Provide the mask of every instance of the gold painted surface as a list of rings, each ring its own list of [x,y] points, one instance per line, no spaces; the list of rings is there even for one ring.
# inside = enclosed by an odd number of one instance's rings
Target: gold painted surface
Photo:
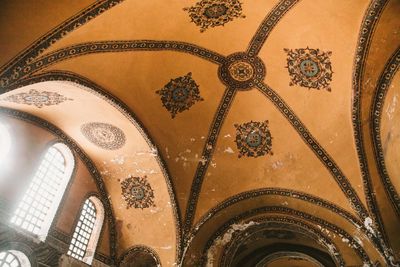
[[[399,109],[400,101],[400,72],[397,72],[392,82],[389,86],[382,111],[381,124],[381,130],[380,132],[382,140],[381,140],[383,149],[385,164],[390,179],[393,184],[398,192],[400,192],[400,179],[397,178],[400,177],[400,153],[399,155],[400,147],[400,107]]]
[[[320,144],[341,168],[365,206],[366,203],[352,127],[353,66],[360,26],[369,1],[320,0],[316,1],[301,1],[287,13],[273,30],[259,54],[266,66],[266,82],[284,99]],[[164,51],[160,52],[133,52],[96,54],[65,60],[41,71],[59,70],[72,71],[93,81],[124,102],[132,111],[149,133],[169,171],[183,219],[184,218],[195,172],[199,163],[211,122],[225,89],[217,75],[217,65],[188,54]],[[119,246],[118,255],[134,244],[146,244],[156,250],[167,267],[175,261],[176,232],[170,201],[164,179],[148,144],[143,140],[130,122],[106,103],[89,94],[63,84],[58,91],[76,100],[41,109],[5,102],[0,104],[31,112],[54,123],[73,137],[85,150],[101,171],[112,202],[117,222]],[[231,196],[249,190],[267,187],[279,187],[296,190],[315,195],[332,202],[353,214],[350,204],[326,168],[272,103],[254,89],[247,92],[238,92],[219,136],[211,163],[206,173],[195,216],[195,223],[217,204]],[[198,1],[160,0],[137,1],[126,0],[69,34],[46,50],[46,53],[78,43],[106,40],[168,40],[189,42],[226,55],[246,49],[250,40],[267,13],[278,1],[242,1],[244,18],[237,18],[223,26],[209,28],[202,33],[182,8],[192,6]],[[400,41],[399,1],[390,0],[374,34],[362,83],[362,119],[367,156],[374,188],[387,230],[395,250],[399,252],[400,242],[397,233],[399,222],[395,217],[378,176],[372,152],[369,124],[370,102],[383,66]],[[41,35],[93,1],[74,1],[66,3],[59,1],[14,1],[1,6],[0,26],[0,36],[4,36],[0,45],[0,63],[4,63]],[[285,48],[293,49],[308,47],[332,52],[331,60],[333,72],[332,91],[310,89],[289,85]],[[269,120],[274,154],[257,158],[237,158],[238,150],[235,143],[235,124],[251,121]],[[173,118],[163,106],[156,92],[172,79],[190,73],[200,88],[200,95],[205,99]],[[280,197],[254,199],[220,213],[212,220],[220,223],[243,211],[261,205],[288,205],[294,209],[311,212],[353,233],[355,229],[333,213],[304,202]],[[142,211],[124,208],[119,182],[130,174],[144,175],[151,170],[157,173],[148,173],[148,179],[156,194],[156,207]],[[79,131],[80,124],[92,120],[108,121],[124,130],[128,143],[119,151],[103,151],[86,140]],[[399,170],[395,155],[396,139],[392,139],[386,154],[390,171],[394,177]],[[391,120],[383,121],[382,136],[392,131],[398,114],[397,108]],[[216,230],[218,223],[205,228],[197,238],[202,240]],[[374,260],[380,258],[367,240],[366,250]],[[394,99],[395,90],[391,89],[389,99]],[[393,84],[395,89],[400,80],[398,75]],[[351,253],[345,251],[346,257],[352,258]],[[40,4],[47,8],[39,10]]]
[[[14,0],[12,1],[1,1],[0,6],[0,37],[0,65],[4,64],[45,34],[61,23],[96,1],[90,0],[72,0],[74,1],[64,0],[51,1],[45,0]]]
[[[62,41],[49,48],[46,52],[52,51],[77,43],[104,40],[166,40],[187,42],[198,45],[225,55],[240,51],[245,51],[252,37],[263,20],[265,16],[278,2],[277,0],[269,1],[256,0],[248,1],[244,1],[242,5],[244,18],[236,18],[223,26],[209,28],[204,32],[200,34],[200,28],[192,23],[188,13],[182,9],[193,5],[198,1],[192,1],[170,0],[166,1],[160,0],[137,1],[131,0],[126,0],[101,16],[95,19],[86,26],[65,37]]]
[[[166,266],[173,264],[175,260],[176,246],[176,238],[175,221],[172,206],[172,201],[169,196],[164,176],[155,156],[157,155],[145,140],[138,129],[124,116],[112,106],[86,89],[82,89],[69,82],[45,82],[21,88],[11,93],[17,93],[35,88],[41,90],[57,92],[73,100],[53,106],[48,106],[40,109],[22,104],[18,105],[18,109],[31,113],[52,123],[59,127],[81,145],[84,150],[94,162],[101,174],[111,201],[116,223],[118,241],[117,252],[119,256],[127,249],[136,244],[144,244],[155,249]],[[121,129],[128,138],[125,145],[120,150],[104,150],[89,142],[82,134],[80,130],[81,125],[87,122],[100,122],[109,123]],[[121,189],[120,182],[130,175],[137,176],[146,176],[154,192],[155,207],[151,207],[147,209],[126,209],[126,204],[121,195]],[[79,120],[76,120],[76,114],[65,111],[72,110],[78,110],[85,105],[85,112],[79,113]],[[2,106],[13,106],[12,103],[1,101]]]
[[[290,124],[282,115],[260,92],[254,90],[238,93],[222,128],[216,147],[216,151],[204,180],[196,215],[196,221],[210,209],[226,198],[244,191],[268,187],[276,187],[290,189],[308,193],[316,196],[320,195],[325,199],[342,207],[348,211],[353,212],[349,202],[329,172],[299,136]],[[236,132],[234,124],[252,121],[269,121],[269,126],[272,137],[272,149],[273,155],[268,155],[255,158],[244,157],[238,158],[238,149],[235,142]]]
[[[202,152],[214,114],[222,97],[225,87],[220,83],[216,74],[217,70],[216,65],[189,55],[173,52],[131,52],[127,54],[119,53],[91,55],[73,59],[54,65],[49,70],[63,69],[77,73],[86,77],[112,92],[113,95],[124,101],[143,124],[156,144],[162,157],[166,162],[176,189],[177,197],[183,215],[185,212],[191,184],[196,168],[200,161]],[[160,96],[155,92],[168,83],[171,79],[186,75],[188,72],[192,72],[192,77],[199,86],[200,94],[205,100],[196,103],[190,109],[178,114],[173,120],[170,113],[162,106]],[[158,69],[153,66],[163,66]],[[196,65],[196,69],[191,68]]]
[[[372,125],[370,121],[371,106],[379,78],[387,62],[400,43],[400,34],[398,30],[400,27],[400,19],[393,19],[395,15],[400,12],[400,3],[397,1],[389,1],[383,12],[371,41],[371,45],[369,53],[365,63],[364,78],[361,85],[362,96],[361,101],[361,113],[362,127],[364,139],[364,146],[370,174],[375,194],[381,214],[385,223],[385,230],[392,247],[397,257],[400,257],[400,239],[397,234],[400,218],[397,218],[387,196],[378,172],[373,149],[373,144],[371,138]]]

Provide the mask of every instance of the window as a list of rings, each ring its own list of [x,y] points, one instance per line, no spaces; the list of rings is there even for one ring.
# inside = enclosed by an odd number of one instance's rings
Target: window
[[[0,267],[31,267],[29,260],[25,254],[19,251],[11,250],[7,250],[9,251],[1,251],[0,254]]]
[[[86,199],[82,208],[81,213],[74,232],[67,254],[90,265],[92,262],[94,254],[102,227],[104,216],[104,209],[99,199],[95,197],[91,197]]]
[[[45,240],[50,227],[64,192],[72,173],[74,163],[72,153],[68,147],[61,143],[57,143],[49,148],[46,153],[27,190],[13,216],[11,222],[21,228],[37,236],[41,241]]]

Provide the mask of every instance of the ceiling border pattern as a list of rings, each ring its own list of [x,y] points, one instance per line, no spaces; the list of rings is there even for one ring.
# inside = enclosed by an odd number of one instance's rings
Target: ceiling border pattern
[[[374,97],[370,116],[372,125],[371,130],[371,136],[373,141],[375,160],[378,166],[378,172],[385,189],[386,194],[388,197],[398,218],[400,218],[400,197],[388,174],[385,162],[381,136],[381,118],[386,97],[391,83],[400,66],[400,48],[399,46],[390,59],[386,62],[385,67],[380,77]]]
[[[147,254],[150,254],[156,262],[157,264],[157,266],[161,266],[161,261],[156,251],[149,247],[144,245],[136,245],[129,248],[121,254],[122,255],[118,258],[117,265],[118,267],[125,259],[125,258],[129,257],[129,256],[138,252],[143,252]]]
[[[285,218],[263,217],[252,220],[258,224],[249,227],[238,235],[233,237],[229,244],[225,247],[221,261],[222,262],[221,267],[227,267],[231,266],[234,255],[240,245],[244,242],[248,242],[252,240],[255,236],[259,236],[259,233],[271,229],[280,229],[288,231],[293,232],[307,236],[312,239],[316,242],[321,244],[321,240],[323,241],[322,243],[329,252],[332,252],[332,256],[338,265],[343,267],[345,263],[339,251],[330,238],[321,231],[317,230],[318,229],[298,220],[299,224],[294,225],[289,222],[283,222]],[[276,228],[272,226],[277,223],[283,228]],[[285,219],[288,220],[294,220],[292,219]]]
[[[0,70],[0,86],[4,87],[8,85],[7,77],[11,77],[19,72],[26,65],[30,63],[46,49],[69,33],[80,27],[99,15],[125,0],[99,0],[85,9],[84,9],[72,17],[63,22],[47,33],[25,49],[3,66]]]
[[[353,237],[341,228],[324,220],[320,218],[304,212],[299,211],[289,208],[285,207],[273,206],[266,206],[250,210],[249,210],[233,218],[220,227],[210,238],[207,243],[207,249],[211,246],[215,239],[228,229],[233,223],[236,223],[242,220],[250,218],[263,213],[281,214],[283,216],[289,216],[296,217],[308,222],[311,222],[322,227],[323,228],[328,229],[336,234],[341,237],[349,240],[348,244],[354,249],[356,253],[359,257],[364,263],[369,263],[372,267],[372,263],[368,255],[364,249],[360,244],[355,241]],[[291,218],[287,217],[283,217],[284,221],[286,219],[290,220]],[[208,250],[203,250],[204,253]]]
[[[225,58],[224,56],[212,51],[190,43],[173,41],[140,40],[114,41],[103,41],[82,43],[57,50],[51,53],[45,55],[29,63],[9,76],[5,76],[2,78],[7,80],[7,84],[11,85],[22,78],[30,75],[58,62],[72,58],[85,55],[97,53],[101,53],[139,51],[176,51],[193,55],[219,65],[225,63]],[[8,88],[1,84],[0,84],[4,88]]]
[[[286,13],[301,0],[281,0],[267,15],[262,22],[256,32],[249,44],[246,53],[252,56],[256,56],[260,51],[262,47],[269,35],[273,29]]]
[[[159,151],[150,134],[140,121],[126,104],[125,104],[119,99],[108,92],[100,86],[86,78],[74,73],[65,71],[53,71],[49,72],[43,73],[18,81],[10,90],[12,90],[24,86],[40,82],[51,81],[62,81],[73,82],[76,84],[84,86],[83,90],[91,89],[88,92],[97,96],[106,101],[124,115],[137,129],[150,147],[154,147]],[[173,209],[177,234],[176,241],[177,239],[177,261],[181,257],[183,249],[182,239],[181,218],[181,211],[177,201],[172,179],[166,164],[161,155],[157,154],[156,158],[166,180],[168,192],[172,201],[171,202]]]
[[[361,219],[365,220],[368,216],[368,212],[362,203],[359,197],[349,181],[330,155],[325,151],[308,130],[304,124],[300,120],[293,111],[274,90],[264,83],[257,83],[257,88],[275,105],[298,133],[304,141],[328,170],[334,178],[341,189],[349,201],[353,209],[357,212]]]
[[[219,133],[222,127],[225,118],[233,101],[236,94],[236,90],[232,88],[228,87],[225,91],[212,122],[203,150],[201,159],[206,159],[198,163],[195,174],[194,179],[192,182],[189,198],[186,210],[186,214],[183,228],[187,242],[189,237],[188,234],[192,226],[199,196],[201,189],[202,183],[208,167],[211,161]]]
[[[34,115],[18,110],[4,107],[0,107],[0,113],[24,121],[31,123],[53,134],[62,140],[77,154],[84,164],[90,173],[94,180],[98,189],[104,206],[106,217],[108,221],[110,228],[110,252],[111,260],[114,262],[116,258],[116,237],[115,218],[113,213],[111,204],[108,198],[108,194],[103,181],[100,173],[97,169],[95,165],[85,152],[83,151],[75,141],[60,129],[58,127],[47,121]]]
[[[353,66],[353,76],[352,80],[353,84],[352,122],[354,138],[356,147],[363,184],[367,205],[379,236],[383,239],[383,246],[390,246],[385,230],[383,220],[379,210],[375,196],[373,192],[373,187],[368,167],[365,150],[363,146],[363,138],[361,120],[361,84],[363,77],[365,67],[365,63],[369,50],[373,34],[384,9],[388,2],[388,0],[372,0],[365,12],[363,20],[360,28]]]
[[[231,197],[218,204],[218,205],[205,214],[194,227],[191,236],[195,236],[203,225],[221,211],[233,205],[246,200],[267,195],[273,195],[287,197],[301,200],[326,209],[340,216],[345,219],[366,235],[379,253],[384,257],[384,251],[378,238],[372,234],[365,228],[364,223],[347,211],[336,205],[335,204],[321,198],[302,192],[281,188],[263,188],[244,192]]]

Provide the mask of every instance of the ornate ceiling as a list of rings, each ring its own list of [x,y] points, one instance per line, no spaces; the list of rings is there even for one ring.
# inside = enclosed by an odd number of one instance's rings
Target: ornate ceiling
[[[295,259],[300,266],[336,266],[371,266],[376,263],[392,267],[400,258],[400,239],[397,232],[400,223],[399,174],[400,133],[398,100],[400,75],[398,71],[400,60],[400,2],[396,0],[349,1],[343,0],[281,0],[261,1],[216,0],[78,1],[36,1],[18,0],[1,4],[0,104],[2,113],[30,120],[46,122],[61,130],[88,155],[98,170],[115,222],[114,259],[126,254],[129,248],[142,245],[164,266],[172,266],[174,262],[188,266],[281,266]]]

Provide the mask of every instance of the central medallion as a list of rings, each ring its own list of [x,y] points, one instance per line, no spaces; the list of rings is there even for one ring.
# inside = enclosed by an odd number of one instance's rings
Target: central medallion
[[[240,90],[249,90],[264,79],[266,71],[263,63],[259,57],[254,57],[250,56],[245,53],[234,53],[227,57],[227,59],[224,63],[219,69],[219,76],[222,82],[228,86]]]
[[[250,80],[253,76],[254,74],[254,70],[252,65],[244,61],[239,61],[230,65],[228,68],[230,76],[236,80],[241,82]]]

